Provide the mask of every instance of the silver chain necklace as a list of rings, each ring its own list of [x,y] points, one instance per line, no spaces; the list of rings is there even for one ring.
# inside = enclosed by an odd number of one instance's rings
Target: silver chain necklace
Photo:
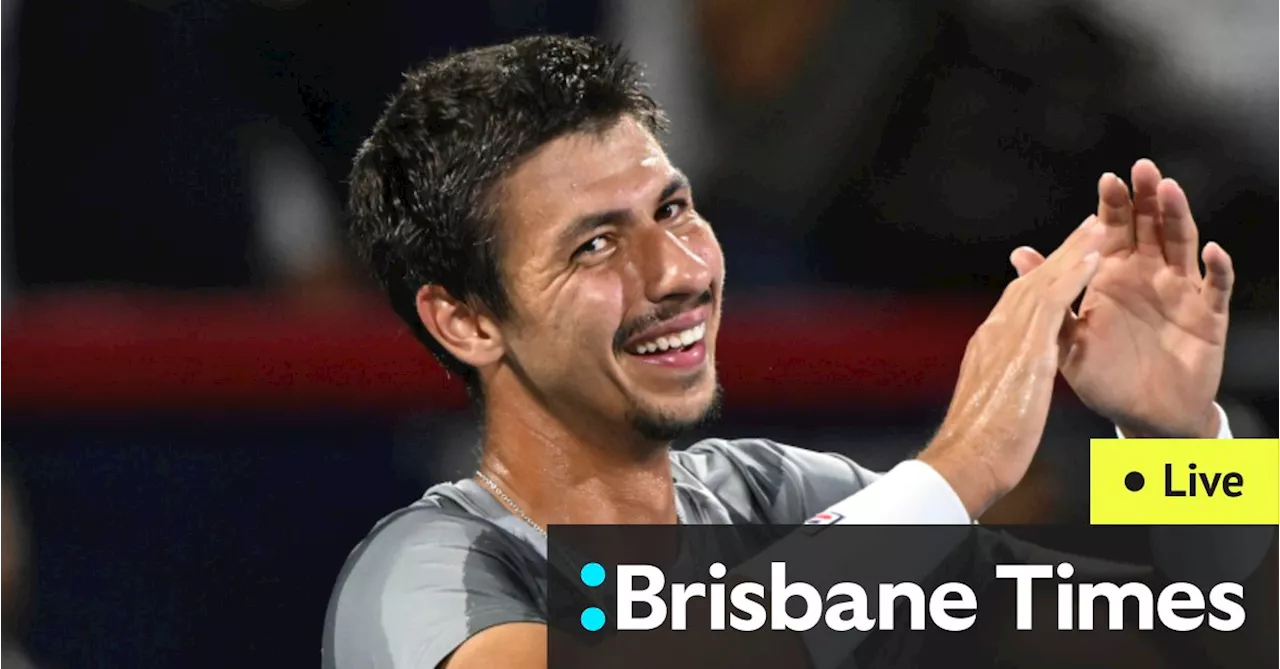
[[[531,519],[529,515],[488,476],[479,470],[475,470],[476,476],[480,478],[507,507],[543,536],[547,536],[546,530],[540,525]],[[685,519],[677,498],[676,509],[678,523],[685,524]]]

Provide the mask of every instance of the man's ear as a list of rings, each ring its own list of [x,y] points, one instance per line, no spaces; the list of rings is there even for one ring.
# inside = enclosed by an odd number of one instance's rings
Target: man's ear
[[[418,316],[428,331],[449,353],[462,362],[472,367],[478,368],[498,361],[505,352],[502,337],[495,321],[489,316],[466,302],[455,298],[438,285],[425,285],[416,294],[416,305]]]

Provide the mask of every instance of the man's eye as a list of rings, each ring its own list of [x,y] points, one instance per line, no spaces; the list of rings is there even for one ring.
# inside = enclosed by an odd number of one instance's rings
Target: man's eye
[[[670,219],[676,217],[688,207],[686,200],[673,200],[662,205],[655,214],[655,218],[660,221]]]
[[[602,252],[608,248],[608,238],[604,235],[598,235],[579,247],[574,254],[575,257]]]

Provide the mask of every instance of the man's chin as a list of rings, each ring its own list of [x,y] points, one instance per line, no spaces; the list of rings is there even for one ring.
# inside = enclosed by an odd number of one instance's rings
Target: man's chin
[[[719,418],[722,405],[722,388],[717,384],[714,389],[711,398],[695,410],[685,406],[678,410],[667,410],[651,407],[633,412],[630,419],[633,429],[648,441],[669,442],[687,435],[710,424]]]

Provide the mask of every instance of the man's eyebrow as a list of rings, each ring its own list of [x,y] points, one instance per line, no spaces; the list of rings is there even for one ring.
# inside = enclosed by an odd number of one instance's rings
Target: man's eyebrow
[[[586,214],[576,219],[560,233],[558,241],[561,247],[573,243],[591,231],[603,227],[624,222],[630,214],[629,210],[621,209]],[[690,187],[690,182],[685,174],[676,170],[657,198],[659,203],[668,199],[676,193]]]
[[[678,170],[674,170],[672,176],[658,198],[659,202],[665,201],[677,192],[690,188],[690,182],[687,176],[682,172]]]

